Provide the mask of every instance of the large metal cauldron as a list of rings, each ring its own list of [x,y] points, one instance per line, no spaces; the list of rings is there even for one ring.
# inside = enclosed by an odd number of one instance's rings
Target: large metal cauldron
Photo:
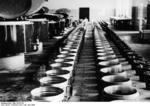
[[[9,21],[11,22],[7,21],[9,22],[0,22],[0,36],[1,34],[0,39],[0,57],[4,57],[11,56],[21,53],[29,51],[30,49],[31,40],[30,39],[33,32],[32,30],[33,26],[32,28],[32,23],[28,21]]]
[[[34,13],[35,13],[41,9],[45,0],[31,0],[32,4],[30,9],[29,10],[26,14],[26,15],[30,15]]]
[[[57,35],[58,34],[57,31],[57,25],[56,27],[57,23],[56,21],[50,21],[49,24],[49,37],[52,38],[52,37]]]
[[[48,36],[49,32],[48,31],[48,20],[44,19],[29,19],[29,21],[33,22],[34,26],[34,29],[33,38],[34,36],[33,40],[34,38],[33,43],[37,43],[38,38],[40,42],[42,42],[47,41],[49,37]]]
[[[58,20],[60,20],[60,16],[55,14],[48,14],[44,13],[46,14],[36,14],[32,15],[32,18],[36,19],[40,19],[43,18],[49,20],[49,24],[48,22],[49,26],[49,38],[51,38],[56,35],[59,35],[61,31],[60,21]]]
[[[31,0],[0,0],[0,17],[2,17],[6,19],[13,19],[19,17],[23,15],[30,9],[31,5]]]

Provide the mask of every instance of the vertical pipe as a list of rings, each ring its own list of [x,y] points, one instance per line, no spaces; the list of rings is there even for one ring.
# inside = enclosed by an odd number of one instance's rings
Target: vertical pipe
[[[24,52],[27,53],[26,42],[26,28],[25,30],[26,27],[24,23],[23,27],[24,39]]]

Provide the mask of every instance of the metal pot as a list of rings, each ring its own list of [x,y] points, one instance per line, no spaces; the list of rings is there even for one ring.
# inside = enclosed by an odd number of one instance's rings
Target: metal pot
[[[114,53],[114,51],[112,50],[108,50],[105,49],[101,50],[96,50],[98,54],[99,53]]]
[[[53,70],[67,70],[71,72],[72,72],[74,66],[72,64],[68,63],[54,63],[50,65]]]
[[[62,77],[68,79],[70,78],[70,71],[66,70],[48,70],[47,72],[46,70],[46,75],[49,76],[57,76]]]
[[[99,71],[101,76],[110,75],[116,75],[127,76],[127,74],[125,70],[123,70],[121,65],[120,64],[118,65],[113,66],[109,67],[106,67],[99,70],[101,71]]]
[[[108,67],[116,65],[119,65],[120,63],[118,59],[111,59],[113,60],[103,61],[98,63],[99,67],[102,67],[100,68],[104,67]]]
[[[101,53],[97,53],[97,56],[102,56],[100,57],[111,55],[115,55],[114,51],[110,51],[110,52]]]
[[[101,83],[103,87],[109,86],[112,85],[121,85],[132,86],[132,81],[128,78],[124,76],[114,75],[107,75],[109,76],[105,76],[101,78]]]
[[[116,58],[116,55],[110,55],[106,56],[102,56],[104,57],[99,56],[97,59],[99,61],[106,61],[111,60]]]
[[[62,89],[66,89],[66,88],[68,84],[68,80],[62,77],[54,76],[46,76],[48,77],[44,77],[40,79],[39,80],[40,84],[43,86],[49,86],[58,87]]]
[[[138,98],[139,97],[139,93],[134,87],[122,85],[112,85],[114,86],[109,86],[105,88],[104,89],[104,98],[107,100],[116,100],[114,99],[121,100],[133,100]]]
[[[74,59],[70,59],[64,58],[66,59],[58,59],[60,58],[53,60],[57,63],[68,63],[74,65]]]
[[[44,86],[46,87],[40,87],[36,88],[31,91],[31,95],[33,100],[31,101],[42,101],[53,102],[57,102],[55,101],[59,102],[63,100],[64,98],[64,90],[56,87]]]

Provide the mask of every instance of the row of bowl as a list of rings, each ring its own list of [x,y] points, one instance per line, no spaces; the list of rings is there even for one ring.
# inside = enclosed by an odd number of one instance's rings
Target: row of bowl
[[[103,23],[101,23],[101,27],[102,25],[104,30],[106,30],[104,31],[108,33],[108,36],[107,37],[113,41],[117,47],[120,51],[120,52],[127,60],[131,65],[133,70],[137,71],[136,72],[136,75],[138,75],[140,79],[139,80],[146,83],[146,89],[150,90],[150,66],[148,61],[146,60],[141,56],[134,51],[122,40],[111,30]]]
[[[46,76],[39,79],[40,84],[41,86],[32,90],[31,92],[32,100],[35,101],[45,101],[52,102],[56,101],[58,102],[67,100],[71,95],[72,82],[73,72],[74,74],[73,70],[74,70],[78,55],[78,54],[80,50],[81,49],[84,32],[82,29],[82,26],[81,26],[77,28],[78,30],[69,36],[73,36],[71,40],[67,40],[67,42],[65,46],[61,48],[61,49],[60,53],[59,53],[54,61],[49,65],[50,69],[51,70],[46,70],[45,75],[46,73]]]
[[[139,93],[137,89],[132,86],[132,82],[130,79],[130,78],[127,73],[128,70],[131,70],[131,65],[129,65],[129,63],[120,53],[118,49],[114,43],[110,40],[105,37],[107,33],[106,33],[102,30],[96,26],[94,30],[94,37],[96,50],[97,62],[97,70],[98,76],[99,90],[101,95],[102,93],[102,99],[105,101],[109,101],[118,99],[119,100],[124,100],[137,99],[139,95]]]

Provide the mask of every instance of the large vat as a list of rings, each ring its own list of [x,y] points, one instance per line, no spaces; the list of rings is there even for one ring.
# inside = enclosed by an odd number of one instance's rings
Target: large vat
[[[31,4],[31,0],[0,0],[0,17],[2,17],[6,19],[13,19],[19,17],[23,15],[27,12],[28,12],[29,8],[30,10]]]
[[[37,43],[38,40],[41,42],[47,41],[48,39],[48,32],[49,34],[48,29],[48,20],[44,19],[29,19],[29,21],[33,22],[34,28],[33,39],[33,43]]]
[[[43,18],[49,20],[48,25],[49,23],[49,29],[48,27],[49,33],[49,37],[52,38],[54,36],[59,35],[62,29],[61,28],[60,20],[61,16],[60,15],[52,14],[48,14],[44,13],[46,14],[34,14],[32,17],[32,18],[39,19]]]
[[[45,0],[31,0],[31,7],[27,13],[26,14],[26,15],[30,15],[35,13],[41,9]]]
[[[0,22],[0,45],[1,43],[0,48],[0,57],[6,57],[15,55],[21,53],[25,52],[30,51],[31,47],[30,49],[31,42],[29,41],[32,39],[30,39],[33,33],[33,27],[31,22],[27,21],[8,21],[6,22]]]

